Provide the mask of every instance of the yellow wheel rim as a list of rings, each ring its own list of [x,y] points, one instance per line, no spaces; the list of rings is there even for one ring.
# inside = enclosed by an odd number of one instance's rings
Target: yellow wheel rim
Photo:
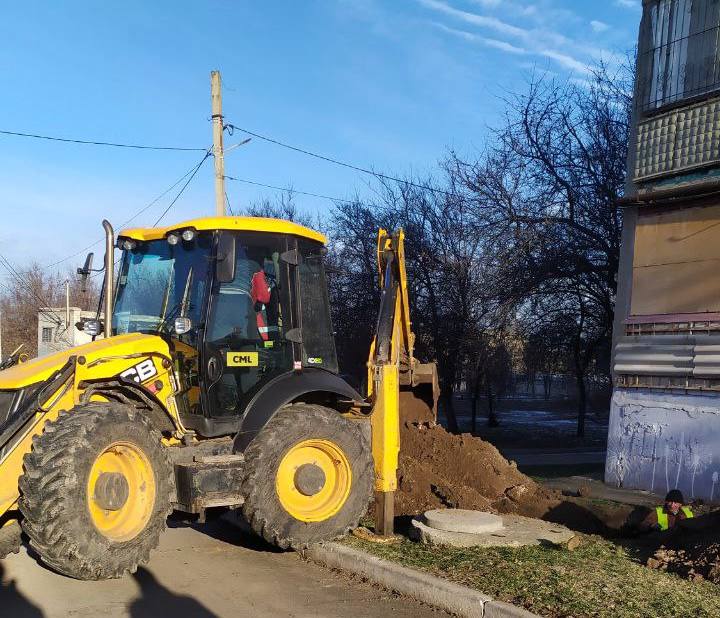
[[[134,538],[145,528],[151,516],[155,502],[156,490],[155,475],[150,461],[140,448],[124,441],[111,444],[97,457],[91,468],[87,486],[87,501],[92,521],[99,532],[112,541],[121,542]]]
[[[276,479],[276,492],[283,507],[293,518],[305,522],[317,522],[325,520],[337,514],[345,503],[350,492],[352,480],[352,471],[348,460],[341,448],[331,441],[322,439],[309,439],[295,444],[283,457],[277,470]]]

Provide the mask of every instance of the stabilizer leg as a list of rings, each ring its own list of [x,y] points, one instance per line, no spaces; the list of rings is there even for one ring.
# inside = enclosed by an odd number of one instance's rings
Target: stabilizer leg
[[[380,536],[387,537],[394,535],[394,491],[375,491],[375,533]]]

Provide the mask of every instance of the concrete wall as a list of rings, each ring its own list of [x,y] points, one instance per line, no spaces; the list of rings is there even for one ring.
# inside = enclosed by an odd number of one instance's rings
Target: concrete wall
[[[71,307],[69,327],[65,326],[66,313],[65,308],[43,308],[38,315],[38,330],[37,334],[38,350],[38,357],[44,356],[86,343],[92,340],[90,336],[76,328],[75,324],[83,318],[95,317],[95,312],[83,311],[77,307]],[[51,328],[51,341],[43,341],[43,328]]]
[[[717,393],[687,394],[683,391],[673,392],[650,389],[626,389],[616,388],[612,397],[605,478],[605,483],[619,487],[642,489],[662,494],[676,487],[682,490],[686,498],[720,502],[720,400]]]

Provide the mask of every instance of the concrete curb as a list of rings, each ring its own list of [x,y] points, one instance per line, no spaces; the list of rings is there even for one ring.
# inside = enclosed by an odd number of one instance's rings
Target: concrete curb
[[[397,593],[409,596],[427,604],[465,618],[532,618],[537,616],[519,607],[495,600],[471,588],[453,583],[438,577],[408,568],[341,544],[332,542],[321,545],[315,545],[306,550],[305,555],[311,560],[327,566],[356,574]]]

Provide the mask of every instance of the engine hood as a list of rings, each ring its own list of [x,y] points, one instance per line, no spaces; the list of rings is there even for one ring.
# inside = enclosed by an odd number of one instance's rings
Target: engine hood
[[[98,358],[110,356],[117,356],[135,354],[151,351],[159,351],[169,356],[168,344],[160,336],[137,333],[113,336],[108,339],[102,339],[39,358],[33,359],[0,372],[0,390],[20,388],[46,380],[56,371],[66,364],[71,356],[84,356],[89,363]]]

